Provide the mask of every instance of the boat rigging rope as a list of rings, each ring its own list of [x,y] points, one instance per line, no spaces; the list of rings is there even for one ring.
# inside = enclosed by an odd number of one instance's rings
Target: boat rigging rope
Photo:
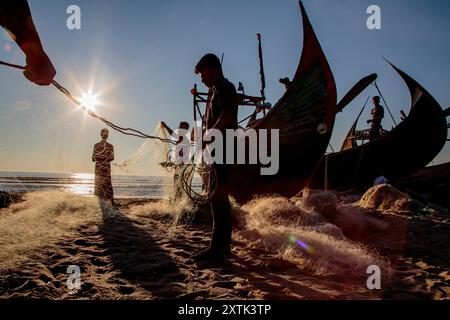
[[[356,169],[352,178],[351,187],[352,188],[354,187],[356,178],[357,178],[359,172],[362,159],[364,151],[364,148],[360,148],[360,152],[359,157],[357,164]]]
[[[136,136],[134,137],[153,139],[159,140],[163,142],[174,144],[177,143],[170,139],[162,138],[146,134],[138,130],[131,128],[127,128],[121,127],[106,119],[98,115],[93,111],[88,109],[65,88],[53,79],[52,84],[54,86],[79,107],[86,112],[91,116],[99,120],[104,123],[111,128],[125,135]],[[0,65],[2,65],[16,69],[25,70],[25,67],[19,65],[8,63],[0,60]]]
[[[256,115],[257,111],[255,110],[253,113],[243,119],[238,122],[238,125],[247,120]]]

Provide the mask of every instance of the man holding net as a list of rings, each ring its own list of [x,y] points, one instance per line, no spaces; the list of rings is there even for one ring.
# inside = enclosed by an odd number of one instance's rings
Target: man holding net
[[[203,56],[197,64],[195,68],[195,73],[200,75],[202,81],[209,89],[209,94],[205,117],[205,130],[215,129],[220,131],[225,140],[225,136],[226,129],[236,129],[238,126],[237,114],[238,101],[235,86],[224,77],[220,60],[216,55],[210,53]],[[213,229],[210,247],[206,250],[194,256],[193,259],[198,261],[202,260],[222,262],[232,253],[230,252],[232,228],[231,223],[231,208],[228,196],[228,166],[224,164],[213,163],[213,167],[216,172],[217,187],[210,201],[213,218]],[[223,149],[223,159],[226,159],[225,148]]]
[[[189,123],[184,121],[180,122],[178,128],[175,133],[164,121],[161,121],[161,125],[168,133],[172,137],[176,137],[177,139],[175,143],[178,145],[182,144],[184,140],[183,137],[183,133],[189,131]],[[180,173],[182,166],[181,164],[170,163],[174,168],[174,200],[178,200],[182,198],[183,194],[182,183]],[[183,148],[179,148],[177,155],[177,157],[183,158],[184,156],[183,152]],[[168,162],[167,162],[162,165],[168,166]]]

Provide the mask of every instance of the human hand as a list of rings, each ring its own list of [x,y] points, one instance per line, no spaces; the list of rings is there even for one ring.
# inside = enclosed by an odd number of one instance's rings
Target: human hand
[[[44,53],[36,55],[32,54],[26,56],[26,67],[24,72],[24,76],[29,80],[34,83],[42,86],[51,84],[56,74],[56,71],[53,65],[47,55],[43,52]]]

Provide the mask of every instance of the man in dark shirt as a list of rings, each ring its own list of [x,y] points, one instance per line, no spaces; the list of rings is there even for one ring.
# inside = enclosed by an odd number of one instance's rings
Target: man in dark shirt
[[[195,73],[200,75],[202,81],[209,89],[208,102],[205,115],[206,129],[217,129],[222,133],[224,143],[223,162],[225,163],[226,156],[225,151],[226,142],[225,137],[226,129],[236,129],[238,126],[237,115],[238,111],[237,94],[234,85],[224,77],[220,61],[216,55],[212,54],[207,54],[200,59],[195,68]],[[231,222],[231,208],[228,196],[228,168],[226,164],[221,164],[215,163],[213,166],[217,174],[217,188],[213,196],[210,201],[213,218],[213,229],[211,242],[209,248],[193,257],[196,260],[205,260],[222,262],[231,254],[230,250],[232,229]]]
[[[382,129],[381,122],[384,117],[384,109],[380,104],[380,97],[378,96],[374,96],[373,99],[374,108],[371,111],[372,119],[367,120],[367,123],[371,123],[371,127],[369,131],[369,140],[371,141],[379,137],[380,137],[380,133]]]
[[[102,129],[100,133],[102,140],[94,145],[92,160],[95,164],[95,184],[94,195],[99,197],[101,200],[110,201],[113,206],[114,204],[114,197],[112,184],[111,179],[111,167],[110,162],[114,161],[114,149],[113,145],[107,142],[109,135],[109,131],[106,129]]]
[[[52,82],[56,72],[50,60],[44,51],[38,34],[35,27],[27,0],[2,0],[0,3],[0,25],[5,28],[20,47],[26,56],[26,69],[23,73],[27,79],[39,85],[48,85]]]

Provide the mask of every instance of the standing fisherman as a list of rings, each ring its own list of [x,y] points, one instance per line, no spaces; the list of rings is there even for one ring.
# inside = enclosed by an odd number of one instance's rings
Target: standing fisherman
[[[100,134],[102,139],[101,141],[95,144],[92,157],[92,161],[95,162],[95,186],[94,195],[105,201],[111,201],[111,203],[114,207],[114,197],[112,184],[111,179],[111,167],[110,162],[114,161],[114,149],[113,145],[107,142],[109,135],[108,129],[102,129]]]
[[[200,59],[195,68],[195,73],[201,75],[201,80],[209,89],[209,94],[205,117],[206,125],[206,130],[213,129],[219,130],[224,138],[224,146],[226,146],[225,135],[226,129],[231,129],[235,130],[238,126],[237,116],[238,108],[237,94],[234,85],[224,77],[220,60],[215,54],[206,54]],[[213,166],[217,174],[217,189],[210,201],[213,218],[213,227],[211,243],[209,248],[193,257],[196,260],[205,260],[223,262],[231,254],[230,250],[232,229],[231,220],[231,208],[228,196],[228,166],[225,164],[219,164],[215,163]],[[226,159],[224,147],[223,159]]]
[[[371,141],[379,137],[380,137],[380,133],[382,129],[381,122],[384,117],[384,109],[380,104],[380,97],[378,96],[374,96],[373,99],[374,108],[371,111],[372,119],[367,120],[367,123],[371,123],[371,127],[369,131],[369,140]]]
[[[39,85],[50,85],[56,74],[56,72],[50,60],[44,51],[33,21],[27,0],[2,0],[0,3],[0,25],[4,27],[26,55],[26,67],[24,74],[27,79]]]
[[[182,135],[189,130],[189,123],[184,121],[180,122],[178,128],[177,133],[175,133],[164,121],[160,121],[162,126],[169,134],[173,138],[177,138],[176,143],[177,146],[185,142]],[[174,167],[174,185],[173,183],[174,189],[174,200],[180,200],[183,195],[182,183],[180,173],[183,164],[178,164],[178,160]],[[183,153],[183,147],[175,149],[177,152],[176,156],[182,159],[185,155]]]

